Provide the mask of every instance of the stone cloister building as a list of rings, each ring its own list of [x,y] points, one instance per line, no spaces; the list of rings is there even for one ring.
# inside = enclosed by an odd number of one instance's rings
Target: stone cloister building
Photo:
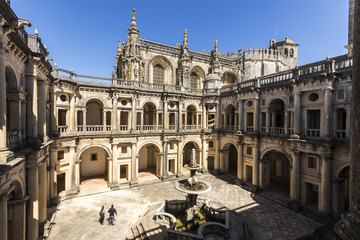
[[[279,42],[271,40],[268,48],[245,49],[220,55],[216,40],[213,51],[194,52],[189,50],[186,29],[182,45],[170,46],[142,39],[136,22],[134,9],[126,42],[119,42],[113,78],[101,78],[82,75],[50,65],[49,53],[36,30],[33,35],[26,33],[24,26],[31,23],[17,17],[7,1],[0,0],[1,31],[0,38],[0,219],[9,219],[0,223],[0,239],[37,239],[46,220],[47,208],[60,192],[69,197],[78,195],[82,180],[102,176],[112,190],[145,184],[142,172],[150,173],[158,181],[179,177],[187,173],[182,166],[187,163],[192,148],[197,149],[197,161],[202,164],[204,173],[231,174],[250,187],[280,194],[291,202],[335,217],[348,208],[349,186],[349,155],[351,78],[352,61],[351,53],[302,66],[297,66],[298,45],[288,38]]]

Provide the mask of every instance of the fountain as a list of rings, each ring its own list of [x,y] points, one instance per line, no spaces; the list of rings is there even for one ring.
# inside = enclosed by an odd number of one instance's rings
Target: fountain
[[[211,190],[211,185],[204,181],[198,179],[195,174],[197,170],[201,169],[202,167],[201,165],[196,163],[195,150],[196,149],[192,149],[191,157],[190,160],[190,164],[186,164],[184,167],[190,170],[190,179],[181,180],[175,183],[175,187],[178,191],[183,192],[187,194],[188,204],[188,209],[186,210],[187,216],[187,222],[193,222],[198,217],[197,198],[198,194],[203,194]]]
[[[225,238],[229,238],[229,211],[212,208],[210,205],[210,200],[202,198],[198,200],[198,195],[206,193],[211,190],[211,185],[205,181],[199,180],[196,176],[196,171],[202,169],[201,164],[197,164],[196,160],[195,149],[192,149],[190,160],[190,163],[185,165],[184,167],[190,170],[190,178],[177,181],[174,186],[176,190],[187,194],[186,200],[166,201],[157,209],[156,216],[156,220],[158,223],[165,222],[170,226],[167,230],[170,239],[202,239],[205,235],[210,233],[219,235]]]

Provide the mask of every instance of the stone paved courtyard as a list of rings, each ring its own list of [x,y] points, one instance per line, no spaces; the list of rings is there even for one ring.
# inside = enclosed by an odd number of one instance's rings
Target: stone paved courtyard
[[[70,199],[64,201],[59,204],[49,236],[50,240],[65,239],[125,239],[129,232],[131,227],[144,215],[151,205],[167,200],[178,199],[184,199],[185,195],[178,192],[173,187],[175,181],[169,181],[133,188],[113,191]],[[248,223],[251,239],[295,239],[303,235],[313,232],[315,227],[319,226],[319,223],[260,196],[247,191],[243,189],[239,186],[231,183],[231,178],[227,176],[222,176],[221,179],[209,174],[198,177],[207,181],[212,185],[212,190],[200,197],[209,198],[218,203],[238,213],[239,218]],[[100,208],[103,204],[107,210],[113,203],[118,213],[114,227],[106,224],[100,225],[98,221]]]

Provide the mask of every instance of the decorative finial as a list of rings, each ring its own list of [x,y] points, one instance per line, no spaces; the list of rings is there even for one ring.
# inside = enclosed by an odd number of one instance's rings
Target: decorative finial
[[[44,46],[45,50],[47,50],[47,47],[45,43]]]
[[[184,36],[186,39],[187,35],[187,29],[185,29],[184,32]]]
[[[37,36],[39,34],[37,28],[35,28],[34,34]]]
[[[54,67],[57,68],[57,63],[55,61]]]
[[[133,8],[132,17],[133,20],[135,20],[136,13],[135,12],[135,8]]]

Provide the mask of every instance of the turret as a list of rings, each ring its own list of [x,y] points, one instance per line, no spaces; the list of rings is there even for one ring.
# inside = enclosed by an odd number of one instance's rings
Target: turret
[[[214,49],[211,53],[211,58],[210,69],[212,74],[218,74],[220,66],[219,56],[218,47],[218,43],[216,39],[215,41]]]
[[[188,45],[187,35],[187,31],[185,28],[184,32],[184,36],[183,43],[181,47],[180,58],[179,56],[178,67],[178,74],[177,72],[178,81],[179,85],[182,85],[186,87],[190,87],[191,83],[190,82],[190,66],[191,62]]]
[[[124,79],[132,80],[143,81],[144,77],[144,64],[143,59],[141,55],[141,44],[140,42],[141,36],[140,36],[135,17],[136,15],[134,7],[132,14],[131,24],[128,30],[128,36],[126,42],[121,45],[120,40],[119,43],[118,50],[116,55],[117,67],[118,71],[117,72],[119,78]]]

